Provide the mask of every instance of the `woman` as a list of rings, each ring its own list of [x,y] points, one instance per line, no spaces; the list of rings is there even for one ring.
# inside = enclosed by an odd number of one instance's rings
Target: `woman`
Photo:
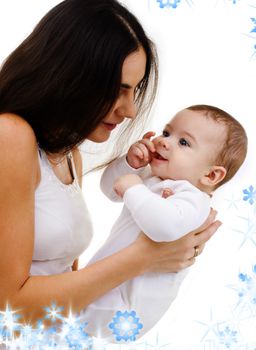
[[[50,11],[39,23],[32,33],[7,59],[0,72],[0,257],[0,309],[5,309],[7,301],[16,309],[21,309],[25,320],[34,321],[43,315],[43,308],[54,301],[65,308],[66,314],[71,306],[74,311],[78,311],[121,283],[147,271],[178,271],[194,263],[196,255],[202,251],[205,243],[219,227],[220,222],[214,220],[216,214],[213,210],[203,228],[174,242],[158,244],[141,235],[134,244],[114,255],[77,271],[77,258],[89,244],[92,235],[90,219],[78,185],[82,176],[82,164],[78,146],[87,139],[97,143],[107,141],[113,129],[128,122],[128,129],[134,130],[142,112],[149,108],[154,97],[157,80],[157,64],[153,46],[135,17],[115,0],[65,0]],[[122,138],[127,140],[122,130]]]

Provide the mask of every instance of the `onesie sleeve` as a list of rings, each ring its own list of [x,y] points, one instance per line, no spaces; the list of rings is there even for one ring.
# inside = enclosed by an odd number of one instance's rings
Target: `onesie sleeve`
[[[140,175],[143,171],[146,168],[142,168],[136,169],[131,167],[128,163],[126,159],[126,155],[123,156],[119,158],[118,158],[108,165],[104,171],[101,177],[100,186],[102,191],[110,200],[118,202],[123,202],[122,198],[117,195],[113,189],[113,187],[115,180],[119,177],[123,175],[130,174],[136,174]]]
[[[123,199],[126,206],[129,210],[134,220],[141,230],[151,239],[158,242],[170,241],[175,240],[197,228],[206,220],[210,212],[210,199],[208,195],[202,192],[193,186],[183,186],[175,192],[175,194],[167,198],[163,198],[158,194],[154,193],[143,184],[138,184],[128,189],[125,193]]]

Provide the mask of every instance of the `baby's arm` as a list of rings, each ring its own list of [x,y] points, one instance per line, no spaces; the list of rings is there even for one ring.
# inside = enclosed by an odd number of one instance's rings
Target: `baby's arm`
[[[118,202],[122,201],[121,197],[117,195],[113,188],[116,179],[123,175],[130,174],[139,174],[144,170],[142,169],[135,169],[131,167],[128,163],[126,159],[126,156],[122,156],[122,157],[115,160],[109,165],[107,167],[104,171],[101,178],[100,186],[102,191],[110,200]]]
[[[204,193],[200,191],[186,181],[179,181],[175,183],[168,180],[158,184],[162,189],[169,187],[173,190],[174,194],[167,198],[162,198],[161,195],[153,192],[144,185],[139,177],[136,184],[136,175],[126,175],[116,181],[115,188],[120,188],[120,182],[123,182],[123,188],[119,191],[124,192],[123,198],[124,203],[130,211],[136,223],[145,234],[154,241],[170,241],[175,240],[187,233],[199,227],[206,219],[210,212],[210,198]]]
[[[122,200],[119,196],[118,197],[113,189],[114,182],[117,178],[123,175],[130,174],[141,174],[151,159],[150,152],[154,152],[154,146],[150,139],[155,133],[153,132],[147,132],[143,137],[143,139],[138,141],[131,146],[128,151],[126,155],[118,158],[108,165],[102,174],[100,186],[102,191],[107,197],[113,201],[120,201]]]

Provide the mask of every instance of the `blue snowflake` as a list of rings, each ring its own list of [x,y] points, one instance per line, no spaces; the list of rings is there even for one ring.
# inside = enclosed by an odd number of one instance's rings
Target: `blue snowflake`
[[[139,321],[139,317],[135,317],[137,316],[135,311],[129,311],[131,312],[125,311],[126,312],[117,311],[111,323],[109,324],[109,328],[112,329],[113,333],[115,336],[117,341],[125,340],[126,341],[135,341],[136,337],[139,333],[139,332],[141,328],[142,330],[143,326]]]
[[[82,326],[76,328],[70,329],[70,331],[66,336],[65,338],[69,348],[77,350],[81,350],[86,349],[84,348],[88,346],[88,342],[89,338],[87,333],[85,332],[84,331]]]
[[[61,312],[63,311],[64,307],[57,307],[55,303],[53,302],[51,306],[52,307],[45,307],[46,314],[45,319],[51,319],[52,322],[54,322],[59,319],[60,321],[62,318]]]
[[[38,339],[36,331],[31,325],[27,324],[28,325],[23,325],[20,330],[20,334],[19,341],[20,345],[24,345],[21,347],[23,348],[26,346],[27,349],[31,349],[35,346],[40,344],[38,344]]]
[[[239,249],[241,249],[247,242],[252,243],[256,246],[256,221],[254,218],[250,218],[249,214],[248,217],[246,217],[238,216],[238,217],[246,222],[246,228],[241,230],[242,229],[235,229],[234,227],[233,231],[243,235],[243,239],[240,245]]]
[[[203,334],[201,339],[201,343],[204,343],[209,341],[213,338],[215,339],[214,341],[218,338],[219,332],[219,327],[223,325],[225,323],[224,321],[220,322],[216,320],[216,316],[214,316],[214,313],[211,307],[210,309],[210,313],[208,318],[206,322],[195,320],[195,322],[201,325],[205,329],[204,334]]]
[[[178,4],[182,1],[180,0],[157,0],[158,4],[159,2],[159,7],[162,8],[177,8]]]
[[[254,25],[254,27],[251,31],[251,33],[256,33],[256,18],[251,18],[252,21]]]
[[[60,338],[64,339],[65,341],[68,345],[70,349],[79,350],[81,350],[89,347],[91,343],[91,339],[87,333],[84,330],[87,324],[86,322],[81,322],[80,318],[81,317],[73,315],[71,311],[68,317],[62,319],[63,324],[62,325],[62,329],[60,333]]]
[[[249,185],[249,189],[244,189],[243,192],[245,195],[243,198],[244,201],[247,201],[248,200],[251,205],[256,201],[256,190],[253,189],[255,188],[251,185],[250,187]]]
[[[14,332],[19,330],[21,326],[21,324],[16,322],[21,316],[22,315],[17,314],[16,315],[17,311],[12,311],[10,307],[7,305],[5,311],[0,311],[0,336],[6,339],[12,338],[14,334]]]
[[[17,311],[12,311],[8,305],[5,311],[0,311],[0,344],[5,344],[8,350],[14,349],[31,350],[50,350],[71,349],[76,350],[91,349],[92,340],[84,330],[87,323],[81,321],[79,316],[73,316],[71,311],[67,318],[61,316],[62,307],[58,307],[53,303],[50,307],[44,308],[46,315],[44,318],[37,321],[37,324],[34,329],[30,324],[23,324],[16,321],[22,316],[15,313]],[[47,318],[54,322],[58,319],[60,321],[53,326],[45,326],[44,323]]]
[[[145,349],[162,350],[168,346],[168,349],[172,348],[169,346],[173,343],[169,343],[161,344],[161,340],[158,333],[156,333],[154,344],[153,343],[149,343],[148,341],[141,343],[142,344],[145,346]],[[139,344],[135,343],[137,344],[135,345],[141,345]]]
[[[230,326],[226,326],[224,330],[223,331],[219,331],[219,343],[224,345],[227,349],[230,349],[236,342],[237,344],[237,331],[232,330],[228,327]]]

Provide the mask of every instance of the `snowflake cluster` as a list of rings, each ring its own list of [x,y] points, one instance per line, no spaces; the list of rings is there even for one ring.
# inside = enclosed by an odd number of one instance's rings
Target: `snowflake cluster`
[[[60,350],[71,349],[76,350],[89,349],[92,343],[91,339],[85,331],[85,328],[87,323],[81,322],[79,316],[73,315],[71,310],[68,317],[64,317],[60,314],[64,307],[57,307],[54,302],[51,307],[45,308],[46,315],[45,315],[44,319],[38,321],[36,326],[34,328],[29,324],[24,324],[17,322],[21,317],[16,311],[12,311],[8,305],[7,306],[5,311],[0,311],[0,343],[5,345],[6,350],[18,349],[19,350],[39,350],[62,349]],[[50,320],[51,325],[48,328],[44,326],[44,320]]]
[[[92,349],[92,339],[85,331],[87,323],[82,321],[78,315],[74,315],[71,310],[67,318],[62,315],[63,307],[59,307],[54,303],[49,307],[44,308],[45,312],[44,318],[38,321],[36,327],[33,328],[30,324],[23,324],[18,321],[22,318],[16,311],[12,311],[7,304],[6,311],[0,311],[0,344],[4,344],[6,350],[66,350],[71,349],[75,350]],[[117,341],[135,341],[140,330],[143,326],[139,321],[135,311],[126,312],[117,311],[112,321],[109,325]],[[50,322],[50,326],[45,327],[44,322]]]

